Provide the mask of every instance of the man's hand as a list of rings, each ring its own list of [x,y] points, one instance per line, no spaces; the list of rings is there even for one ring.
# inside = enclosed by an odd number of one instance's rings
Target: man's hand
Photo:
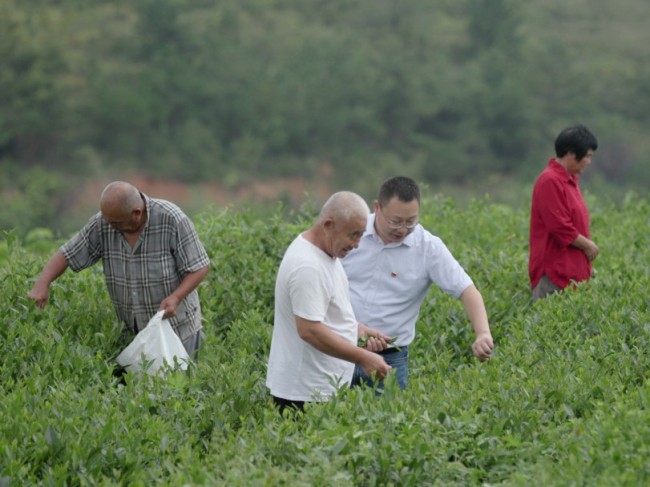
[[[60,250],[53,255],[43,269],[32,288],[27,295],[29,299],[35,301],[36,306],[40,308],[45,307],[49,299],[49,290],[50,284],[58,278],[67,269],[68,265],[67,261]]]
[[[492,351],[494,347],[493,340],[491,334],[488,333],[479,335],[475,341],[472,346],[472,350],[475,356],[481,361],[486,361],[490,359]]]
[[[388,347],[389,344],[393,343],[395,339],[385,335],[378,330],[369,327],[362,323],[358,323],[358,345],[372,352],[376,352],[384,350]]]
[[[35,301],[36,306],[40,308],[44,308],[48,302],[49,298],[49,287],[47,284],[43,284],[37,281],[27,295],[29,299]]]
[[[375,353],[364,353],[364,359],[358,364],[363,368],[364,372],[367,376],[376,378],[378,380],[384,380],[387,376],[391,368],[385,361],[383,357]]]
[[[164,299],[160,304],[159,310],[164,310],[165,312],[162,319],[168,319],[172,317],[176,316],[176,309],[180,301],[177,297],[172,294]]]

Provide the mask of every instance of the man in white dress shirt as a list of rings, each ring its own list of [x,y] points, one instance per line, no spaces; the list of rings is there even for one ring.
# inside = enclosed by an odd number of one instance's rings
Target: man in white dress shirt
[[[356,321],[350,302],[348,281],[340,260],[357,246],[364,231],[369,210],[367,203],[358,195],[347,191],[333,194],[324,205],[316,222],[311,228],[298,236],[287,249],[280,265],[276,279],[274,324],[267,373],[266,384],[281,414],[286,407],[302,410],[305,403],[326,401],[341,387],[349,387],[356,364],[367,374],[384,380],[390,368],[382,357],[373,352],[385,349],[390,338]],[[358,337],[373,335],[364,349],[356,345]]]
[[[349,281],[351,301],[357,320],[396,340],[389,348],[378,352],[395,371],[398,386],[405,390],[408,380],[408,347],[415,337],[415,326],[421,306],[431,284],[435,284],[448,294],[461,300],[476,335],[476,339],[472,346],[473,353],[481,361],[488,360],[494,347],[483,298],[471,279],[449,251],[441,239],[431,234],[418,223],[420,202],[420,194],[417,182],[407,177],[398,176],[386,180],[380,188],[378,200],[374,202],[374,213],[368,216],[365,231],[357,249],[350,252],[342,262]],[[372,379],[357,367],[351,384],[372,383]]]

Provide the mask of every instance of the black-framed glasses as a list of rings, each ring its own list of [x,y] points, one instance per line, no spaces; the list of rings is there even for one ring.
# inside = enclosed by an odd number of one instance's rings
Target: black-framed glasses
[[[404,227],[408,230],[413,230],[417,226],[419,222],[417,218],[415,220],[398,222],[393,221],[388,219],[383,213],[383,211],[380,211],[383,217],[389,228],[396,230],[400,229]]]

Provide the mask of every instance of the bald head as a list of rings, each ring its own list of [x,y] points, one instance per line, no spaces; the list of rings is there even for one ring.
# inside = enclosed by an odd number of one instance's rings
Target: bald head
[[[320,221],[330,218],[335,221],[342,222],[348,222],[354,219],[360,219],[365,220],[369,213],[368,205],[362,197],[355,193],[347,191],[343,191],[333,194],[322,207],[319,217]]]
[[[103,214],[107,213],[125,215],[130,215],[133,211],[142,207],[143,203],[139,190],[129,183],[121,181],[116,181],[108,184],[104,189],[101,195],[100,202],[100,208]]]

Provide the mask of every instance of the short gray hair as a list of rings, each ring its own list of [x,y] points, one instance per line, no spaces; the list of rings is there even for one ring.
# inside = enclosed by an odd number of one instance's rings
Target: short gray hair
[[[319,221],[330,217],[336,221],[349,221],[355,218],[367,218],[370,212],[368,205],[363,198],[354,192],[346,191],[341,191],[334,194],[326,201],[321,210],[319,216]]]

